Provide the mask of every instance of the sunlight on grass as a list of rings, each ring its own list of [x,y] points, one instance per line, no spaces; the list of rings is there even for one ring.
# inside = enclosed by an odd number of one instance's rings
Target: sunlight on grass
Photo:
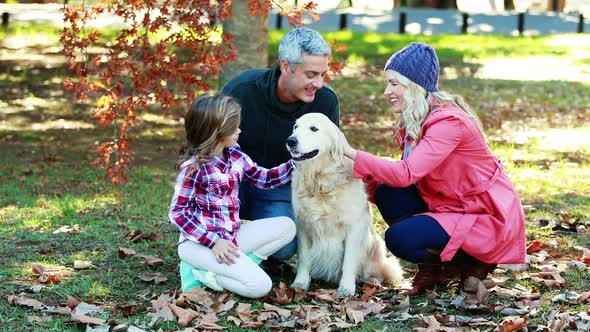
[[[173,126],[178,126],[184,124],[184,119],[180,117],[172,117],[168,114],[164,113],[159,114],[157,113],[145,112],[139,114],[138,119],[147,122],[155,124]]]
[[[111,288],[108,286],[99,281],[93,281],[91,284],[89,289],[87,290],[86,295],[91,297],[94,296],[103,298],[109,296],[111,293]]]
[[[67,195],[63,197],[53,197],[41,196],[35,201],[33,206],[21,206],[19,203],[0,208],[0,223],[6,226],[5,230],[12,229],[13,231],[21,229],[29,229],[42,232],[47,231],[54,231],[58,226],[62,225],[63,218],[72,219],[72,217],[80,217],[94,212],[92,211],[103,211],[118,204],[118,198],[111,193],[103,193],[105,194],[84,198],[71,196]],[[14,219],[19,219],[20,223],[14,223]],[[79,218],[80,222],[85,219]]]
[[[583,47],[590,48],[590,38],[584,35],[578,34],[562,34],[558,35],[547,36],[545,44],[549,46],[558,46],[560,47],[565,46],[575,48],[581,48]]]

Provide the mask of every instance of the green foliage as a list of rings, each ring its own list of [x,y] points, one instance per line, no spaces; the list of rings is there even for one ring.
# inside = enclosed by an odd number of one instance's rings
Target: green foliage
[[[585,35],[568,35],[525,37],[515,38],[510,36],[500,35],[402,35],[395,33],[386,34],[367,32],[338,31],[340,32],[322,32],[327,41],[337,40],[337,44],[345,44],[349,47],[343,52],[349,60],[359,60],[382,68],[388,58],[395,52],[412,42],[424,42],[433,46],[436,50],[442,66],[458,65],[465,61],[504,57],[530,57],[541,56],[562,57],[571,56],[573,51],[571,45],[576,43],[581,47],[589,51],[590,47],[585,40]],[[284,31],[271,31],[269,42],[269,62],[276,62],[278,46]],[[569,39],[569,44],[560,43],[565,38]]]

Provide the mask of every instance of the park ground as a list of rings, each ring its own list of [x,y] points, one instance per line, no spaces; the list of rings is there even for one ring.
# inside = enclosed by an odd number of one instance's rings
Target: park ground
[[[171,331],[182,330],[187,319],[194,329],[248,330],[253,328],[317,330],[340,329],[371,331],[470,331],[555,330],[589,330],[590,236],[590,42],[587,35],[559,35],[531,38],[491,36],[436,36],[426,37],[338,32],[324,35],[347,45],[345,74],[331,81],[341,100],[341,126],[352,145],[382,156],[397,156],[391,137],[392,118],[382,94],[384,86],[380,67],[393,51],[418,38],[437,47],[443,70],[441,88],[465,96],[481,118],[492,150],[499,156],[521,196],[527,217],[528,264],[521,268],[501,266],[484,286],[477,281],[469,293],[452,287],[409,299],[393,288],[359,287],[358,298],[342,300],[333,297],[335,285],[315,283],[311,293],[290,294],[281,283],[290,284],[294,275],[287,273],[272,275],[277,287],[263,302],[205,292],[180,295],[175,247],[177,232],[166,216],[173,188],[175,156],[182,138],[182,108],[162,112],[156,106],[142,113],[133,131],[134,161],[126,187],[113,187],[104,177],[104,170],[93,167],[97,143],[112,138],[113,128],[103,128],[92,120],[93,105],[76,103],[61,85],[68,72],[57,41],[58,36],[50,27],[14,28],[0,34],[0,291],[0,331],[109,331],[109,326],[124,325],[132,329]],[[271,59],[281,33],[273,32],[270,37]],[[386,228],[376,210],[375,225],[381,234]],[[412,264],[403,264],[409,279],[415,268]]]

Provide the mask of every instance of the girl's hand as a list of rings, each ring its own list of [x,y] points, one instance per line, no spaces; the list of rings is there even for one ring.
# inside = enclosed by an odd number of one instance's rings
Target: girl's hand
[[[355,159],[357,151],[353,148],[351,147],[343,133],[339,129],[339,138],[343,148],[343,152],[345,156],[353,160]]]
[[[218,262],[219,264],[223,263],[229,265],[234,264],[240,256],[238,251],[238,247],[232,242],[228,240],[224,239],[219,239],[216,243],[212,249],[213,254]]]

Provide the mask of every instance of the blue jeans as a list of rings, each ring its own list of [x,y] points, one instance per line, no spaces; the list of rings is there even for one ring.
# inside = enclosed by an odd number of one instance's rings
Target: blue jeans
[[[375,201],[378,208],[385,221],[390,225],[385,234],[385,241],[388,248],[396,257],[415,263],[424,262],[431,254],[428,249],[442,250],[451,238],[434,218],[427,216],[414,216],[419,213],[428,212],[428,208],[414,185],[404,188],[396,188],[383,184],[379,184],[375,193]]]
[[[260,189],[243,181],[240,185],[239,198],[241,202],[240,207],[240,219],[254,220],[272,217],[283,216],[288,217],[295,222],[294,213],[291,198],[291,183],[287,184],[271,189]],[[292,241],[269,257],[274,259],[285,261],[293,257],[297,250],[297,241],[296,236]]]

